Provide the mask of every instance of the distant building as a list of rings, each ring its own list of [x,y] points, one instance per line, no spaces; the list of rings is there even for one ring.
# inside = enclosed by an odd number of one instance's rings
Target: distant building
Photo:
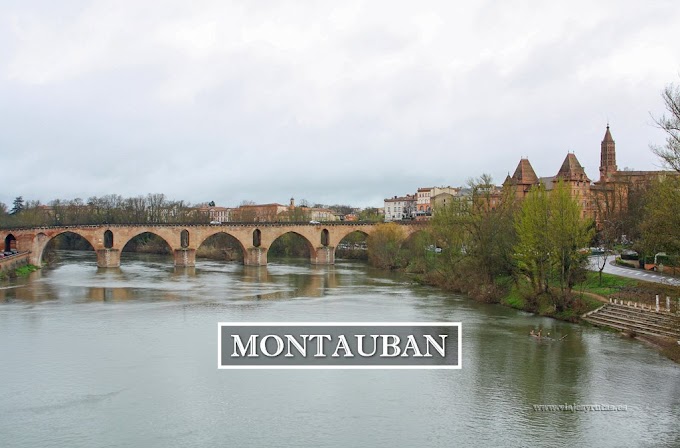
[[[401,197],[396,196],[384,200],[385,222],[415,219],[414,218],[416,215],[417,199],[416,195],[408,195]]]
[[[433,187],[424,187],[422,188],[418,188],[416,194],[417,198],[416,209],[416,216],[427,216],[431,215],[432,208],[431,204],[431,200]]]
[[[431,197],[431,201],[433,212],[440,208],[445,207],[451,204],[458,196],[449,193],[443,192]]]
[[[232,209],[224,207],[212,206],[214,207],[206,206],[202,206],[204,207],[199,207],[198,211],[203,214],[207,214],[211,222],[212,221],[227,222],[231,221],[231,211]]]
[[[418,188],[416,195],[417,197],[417,201],[416,220],[425,220],[430,219],[436,206],[441,206],[445,204],[448,198],[449,203],[453,197],[457,196],[460,189],[448,186],[444,187],[432,187]]]
[[[512,177],[508,176],[504,182],[504,186],[512,186],[515,190],[517,198],[521,199],[525,197],[533,186],[538,184],[539,180],[532,166],[527,158],[522,158],[519,163]]]
[[[503,185],[514,189],[517,198],[523,199],[534,185],[543,184],[548,192],[552,191],[556,182],[561,181],[567,184],[572,197],[577,201],[581,210],[581,216],[585,218],[593,218],[600,226],[604,215],[624,210],[627,206],[627,199],[630,189],[640,187],[665,175],[679,175],[673,171],[619,171],[616,161],[615,143],[612,137],[608,124],[601,146],[600,163],[599,171],[600,175],[599,181],[593,183],[589,178],[574,153],[568,153],[558,172],[555,176],[538,178],[528,159],[522,158],[512,176],[507,176]]]

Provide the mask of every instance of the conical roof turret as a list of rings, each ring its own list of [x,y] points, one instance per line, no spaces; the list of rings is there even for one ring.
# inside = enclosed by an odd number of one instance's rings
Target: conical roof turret
[[[574,153],[568,153],[556,177],[565,181],[577,181],[590,182],[590,180],[587,176],[583,168],[580,163],[576,157]]]
[[[533,168],[528,159],[522,158],[519,163],[511,179],[513,184],[526,185],[533,185],[539,183],[538,178]]]

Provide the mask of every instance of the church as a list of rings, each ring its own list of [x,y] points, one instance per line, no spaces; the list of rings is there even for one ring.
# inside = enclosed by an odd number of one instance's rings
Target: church
[[[516,198],[523,199],[534,185],[543,184],[547,191],[551,191],[555,183],[561,180],[569,186],[572,196],[578,203],[581,208],[582,218],[592,218],[599,227],[603,220],[613,213],[618,213],[627,207],[628,193],[634,188],[639,188],[662,176],[677,173],[666,171],[639,171],[619,170],[616,161],[616,154],[615,143],[608,124],[601,145],[599,176],[599,180],[593,182],[586,174],[584,169],[574,153],[568,153],[556,176],[539,178],[527,158],[522,158],[512,176],[508,175],[503,185],[514,189]]]

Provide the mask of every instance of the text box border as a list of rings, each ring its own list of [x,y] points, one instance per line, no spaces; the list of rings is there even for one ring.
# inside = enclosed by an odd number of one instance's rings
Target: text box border
[[[348,370],[368,370],[372,369],[395,370],[457,370],[462,368],[462,322],[457,322],[218,322],[218,370],[243,370],[247,369],[264,370],[316,369],[333,370],[343,369]],[[305,326],[320,327],[343,326],[375,326],[379,327],[396,326],[406,327],[411,326],[437,326],[458,327],[457,365],[453,366],[447,365],[404,365],[400,366],[378,365],[373,366],[365,365],[349,365],[345,366],[337,365],[288,365],[284,366],[270,365],[263,366],[227,365],[222,365],[222,329],[226,326]]]

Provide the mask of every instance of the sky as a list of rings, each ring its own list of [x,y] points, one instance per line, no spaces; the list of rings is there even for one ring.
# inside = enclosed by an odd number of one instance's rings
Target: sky
[[[660,93],[667,84],[680,84],[680,5],[675,1],[427,1],[214,1],[0,1],[0,156],[4,167],[0,182],[0,201],[10,206],[15,197],[43,201],[117,194],[127,197],[163,192],[170,199],[235,206],[244,201],[288,203],[290,197],[315,203],[382,207],[384,198],[415,192],[419,187],[464,185],[467,180],[488,172],[499,185],[523,157],[528,157],[539,177],[555,175],[568,152],[574,152],[591,179],[597,180],[600,145],[608,122],[616,142],[618,168],[659,169],[660,164],[648,146],[663,144],[665,137],[652,120],[665,112]]]

